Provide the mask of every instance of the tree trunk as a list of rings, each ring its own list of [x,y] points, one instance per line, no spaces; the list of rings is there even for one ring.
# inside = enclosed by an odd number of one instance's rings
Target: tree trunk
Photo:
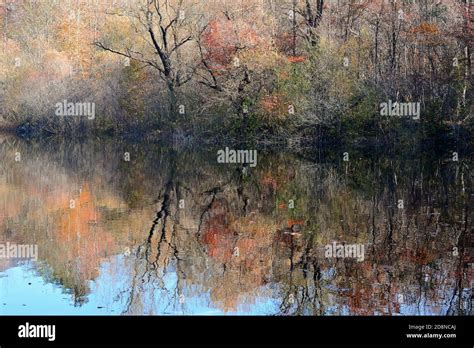
[[[167,77],[166,81],[168,90],[169,100],[169,113],[168,118],[171,123],[172,123],[176,122],[178,113],[177,110],[177,100],[175,86],[174,81],[169,77]]]

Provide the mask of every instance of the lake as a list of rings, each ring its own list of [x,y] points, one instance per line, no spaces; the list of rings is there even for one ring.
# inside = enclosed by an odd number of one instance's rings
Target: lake
[[[472,315],[473,257],[472,220],[472,163],[435,150],[379,152],[348,149],[346,158],[340,150],[327,150],[305,156],[283,152],[259,150],[256,167],[217,162],[217,150],[108,140],[64,141],[48,140],[29,142],[8,136],[0,136],[0,244],[37,246],[38,258],[0,257],[0,314],[7,315],[270,315]]]

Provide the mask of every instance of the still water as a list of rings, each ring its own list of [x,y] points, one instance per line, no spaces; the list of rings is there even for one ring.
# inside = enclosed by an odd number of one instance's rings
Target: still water
[[[419,315],[472,314],[473,257],[472,226],[472,161],[452,161],[448,155],[436,152],[408,154],[378,155],[349,151],[350,159],[346,162],[339,153],[300,157],[287,153],[258,151],[258,165],[254,168],[217,162],[217,151],[93,140],[70,142],[47,141],[31,143],[5,136],[0,138],[0,243],[37,245],[38,259],[0,258],[0,314],[213,315]],[[356,245],[363,255],[327,255],[328,245]]]

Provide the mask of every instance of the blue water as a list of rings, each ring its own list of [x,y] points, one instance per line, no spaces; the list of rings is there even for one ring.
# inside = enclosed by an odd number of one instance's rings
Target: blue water
[[[197,291],[192,294],[192,287],[187,288],[187,293],[182,302],[174,291],[177,281],[176,271],[168,270],[163,279],[164,288],[160,289],[154,284],[149,283],[143,286],[140,297],[143,301],[144,311],[139,313],[127,311],[130,288],[129,268],[133,266],[129,259],[122,255],[118,255],[103,263],[100,268],[99,276],[94,280],[89,282],[90,292],[85,303],[75,305],[72,295],[64,291],[62,287],[51,282],[46,281],[36,270],[34,261],[17,265],[0,273],[0,315],[115,315],[128,314],[163,315],[222,315],[226,314],[265,315],[277,312],[279,304],[276,299],[256,296],[253,300],[254,304],[239,308],[234,311],[226,311],[212,306],[209,294]]]

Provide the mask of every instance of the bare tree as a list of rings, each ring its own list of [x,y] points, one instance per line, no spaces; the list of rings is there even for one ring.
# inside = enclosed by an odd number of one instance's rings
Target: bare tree
[[[146,3],[135,13],[130,15],[133,24],[138,23],[136,30],[140,30],[144,40],[152,49],[151,54],[144,49],[140,50],[135,49],[132,45],[120,48],[116,48],[101,41],[96,41],[95,45],[103,50],[143,63],[159,72],[159,76],[166,85],[169,96],[171,121],[175,121],[177,112],[177,89],[191,80],[192,76],[192,69],[187,71],[180,66],[180,51],[185,45],[194,39],[187,29],[188,21],[183,3],[183,0],[145,0]]]

